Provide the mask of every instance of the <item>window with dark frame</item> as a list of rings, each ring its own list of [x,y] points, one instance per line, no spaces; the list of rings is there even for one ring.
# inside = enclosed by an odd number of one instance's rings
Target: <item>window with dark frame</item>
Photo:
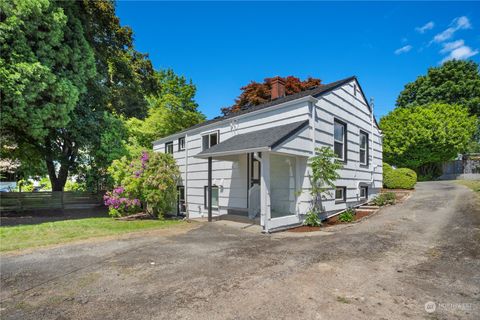
[[[173,142],[169,142],[165,143],[165,153],[172,154],[173,154],[174,150],[173,149]]]
[[[346,137],[346,124],[340,121],[335,119],[334,122],[334,151],[338,159],[342,161],[346,161],[347,142]]]
[[[336,187],[335,194],[335,201],[336,203],[341,202],[345,202],[346,200],[346,187]]]
[[[366,186],[361,186],[360,189],[360,198],[363,199],[367,199],[368,197],[368,187]]]
[[[178,151],[182,151],[185,150],[185,137],[180,137],[178,140]]]
[[[365,131],[360,131],[359,141],[360,153],[360,164],[364,165],[368,165],[369,163],[369,156],[368,152],[369,148],[369,142],[368,135]]]
[[[202,142],[203,150],[205,150],[219,143],[219,132],[217,131],[202,136]]]
[[[219,193],[218,186],[212,186],[212,209],[218,209],[218,203]],[[208,186],[204,186],[204,206],[207,210],[208,208]]]

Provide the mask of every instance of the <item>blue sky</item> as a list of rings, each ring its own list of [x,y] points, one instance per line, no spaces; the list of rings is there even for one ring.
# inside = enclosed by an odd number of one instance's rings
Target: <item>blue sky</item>
[[[480,3],[469,2],[441,3],[424,2],[420,3],[370,2],[366,3],[312,2],[189,2],[117,1],[117,12],[122,24],[133,27],[136,49],[149,54],[155,68],[170,68],[192,80],[197,87],[196,99],[202,112],[209,118],[219,115],[221,107],[231,105],[240,92],[239,88],[252,80],[261,81],[266,77],[294,75],[303,78],[310,76],[321,78],[324,84],[353,75],[357,76],[367,96],[375,98],[375,114],[379,118],[394,108],[396,98],[406,83],[425,73],[430,66],[437,66],[445,59],[454,58],[480,60]]]

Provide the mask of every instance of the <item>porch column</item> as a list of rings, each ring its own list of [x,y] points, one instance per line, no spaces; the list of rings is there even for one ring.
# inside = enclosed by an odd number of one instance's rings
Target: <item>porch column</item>
[[[268,226],[271,217],[270,206],[270,152],[262,152],[261,163],[261,224],[263,227],[265,232],[268,232],[269,227]]]
[[[208,215],[208,222],[211,222],[212,220],[212,157],[208,157],[208,184],[207,191],[208,195],[207,195]]]

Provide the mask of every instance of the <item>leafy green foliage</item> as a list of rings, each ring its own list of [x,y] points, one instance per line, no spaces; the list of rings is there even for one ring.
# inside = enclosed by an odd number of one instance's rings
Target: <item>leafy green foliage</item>
[[[374,198],[372,202],[375,205],[379,206],[383,206],[389,204],[395,204],[396,198],[395,193],[393,192],[388,192],[384,193],[381,193]]]
[[[105,154],[101,154],[109,135],[104,133],[111,128],[111,119],[105,116],[104,110],[129,116],[133,115],[144,117],[147,110],[147,95],[154,95],[159,85],[153,76],[153,69],[147,56],[134,51],[131,29],[121,26],[115,14],[114,3],[110,1],[74,1],[27,0],[0,2],[2,19],[0,26],[0,90],[2,94],[2,116],[0,122],[1,134],[8,136],[7,144],[16,148],[11,155],[22,162],[22,175],[48,173],[54,191],[62,190],[69,175],[87,167],[97,175],[105,168]],[[43,166],[38,165],[40,158],[45,162]],[[120,155],[113,150],[111,157]]]
[[[174,158],[169,154],[146,151],[142,153],[141,157],[130,160],[125,156],[118,160],[114,160],[108,170],[112,177],[116,186],[119,186],[114,190],[123,189],[116,194],[122,194],[122,197],[127,198],[132,200],[139,199],[147,205],[147,211],[151,214],[160,217],[169,212],[174,208],[177,195],[176,187],[180,178],[180,172]],[[113,209],[118,210],[118,208],[113,207]]]
[[[354,221],[355,217],[355,210],[352,208],[348,208],[348,209],[341,213],[338,218],[339,221],[346,223]]]
[[[427,74],[419,77],[413,82],[407,84],[397,99],[397,107],[407,107],[430,104],[436,102],[441,103],[462,105],[468,108],[470,114],[480,116],[480,76],[478,64],[473,61],[452,60],[446,62],[442,65],[438,67],[433,67],[429,69]]]
[[[417,174],[413,170],[406,168],[401,168],[393,169],[389,164],[383,163],[383,183],[385,188],[392,189],[413,189],[417,181]]]
[[[149,98],[149,108],[147,117],[143,120],[138,118],[133,117],[125,121],[127,127],[129,131],[129,144],[133,152],[138,152],[138,149],[151,148],[152,142],[157,139],[177,132],[204,121],[205,117],[202,113],[198,111],[198,106],[194,100],[196,88],[192,83],[187,81],[185,77],[176,75],[173,70],[168,70],[155,72],[155,78],[160,89],[156,95]]]
[[[470,116],[466,108],[458,105],[436,104],[406,108],[397,108],[381,119],[380,126],[384,135],[383,146],[384,160],[396,166],[412,168],[421,172],[430,165],[450,160],[465,149],[476,130],[477,120],[475,116]]]
[[[336,156],[333,150],[329,147],[315,148],[316,153],[315,156],[311,157],[309,165],[312,169],[311,184],[312,185],[311,192],[313,199],[313,206],[312,210],[317,213],[322,211],[321,204],[321,194],[332,188],[335,188],[334,181],[339,178],[338,169],[342,168],[342,164],[336,160]]]
[[[317,212],[313,211],[309,211],[305,217],[305,219],[303,223],[304,225],[314,227],[320,226],[322,224]]]

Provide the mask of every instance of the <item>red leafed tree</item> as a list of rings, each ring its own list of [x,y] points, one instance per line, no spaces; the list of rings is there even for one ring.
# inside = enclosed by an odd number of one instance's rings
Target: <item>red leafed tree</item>
[[[271,80],[274,78],[265,78],[262,83],[251,81],[248,85],[241,87],[242,92],[236,100],[234,105],[229,107],[225,107],[221,109],[222,113],[225,115],[247,108],[267,102],[271,100]],[[302,81],[297,77],[289,76],[281,78],[285,81],[285,94],[289,95],[306,90],[310,88],[321,84],[321,79],[310,77]]]

